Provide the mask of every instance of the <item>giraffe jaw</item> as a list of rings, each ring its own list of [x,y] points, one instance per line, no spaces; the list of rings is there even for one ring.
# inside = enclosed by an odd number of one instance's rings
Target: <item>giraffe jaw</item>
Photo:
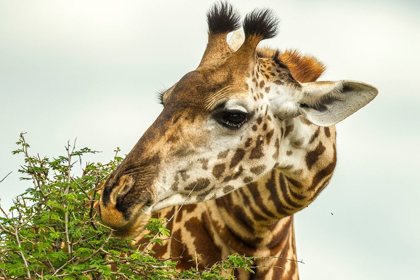
[[[183,196],[180,194],[171,194],[162,199],[156,203],[152,206],[152,212],[157,212],[163,209],[171,206],[178,205],[196,203],[197,201],[192,199],[192,198],[187,196]]]

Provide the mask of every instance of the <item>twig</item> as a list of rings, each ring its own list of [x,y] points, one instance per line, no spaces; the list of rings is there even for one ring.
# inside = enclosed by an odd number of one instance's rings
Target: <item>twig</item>
[[[25,266],[28,278],[28,279],[32,279],[31,274],[30,272],[28,263],[24,255],[22,250],[20,241],[17,229],[17,226],[15,226],[14,229],[15,230],[14,235],[16,239],[17,243],[18,246],[20,250],[19,249],[19,254],[20,254]]]
[[[23,132],[19,134],[22,142],[22,149],[24,153],[25,158],[28,159],[28,166],[32,168],[32,171],[27,170],[27,173],[30,173],[34,184],[36,186],[41,190],[41,194],[44,196],[40,187],[40,183],[37,177],[35,171],[34,173],[35,168],[32,163],[29,156],[27,148],[28,146],[24,137],[24,134],[27,134]]]
[[[81,263],[83,263],[89,260],[97,254],[98,252],[103,251],[103,247],[107,244],[112,235],[111,233],[107,238],[102,244],[101,247],[96,250],[89,256],[84,259],[80,260],[73,264],[75,266]],[[64,264],[59,268],[58,268],[52,276],[62,277],[66,275],[57,275],[58,271],[59,272],[75,259],[74,255],[73,257]]]
[[[283,258],[281,254],[280,256],[276,257],[278,256],[274,256],[260,257],[256,257],[253,259],[284,259],[288,261],[292,261],[297,263],[306,264],[303,261],[303,259],[299,261],[299,260],[284,257]]]
[[[0,184],[1,183],[13,172],[11,170],[4,178],[0,180]]]
[[[71,176],[70,174],[72,166],[71,165],[71,158],[72,154],[74,151],[74,146],[72,152],[70,152],[70,146],[69,141],[66,147],[66,148],[68,155],[68,160],[67,181],[67,185],[64,191],[64,194],[68,194],[68,193],[70,186]],[[65,232],[67,245],[69,254],[70,254],[70,258],[72,255],[72,247],[70,241],[68,227],[69,222],[68,213],[67,202],[65,205],[65,209],[66,208],[64,213],[65,217],[64,216],[65,224]]]
[[[111,271],[110,273],[116,275],[123,277],[125,279],[131,279],[124,274],[125,273],[113,272]]]
[[[0,210],[7,219],[8,217],[8,215],[4,210],[0,204]]]
[[[85,196],[90,200],[91,198],[77,181],[73,178],[71,178],[71,181],[73,181],[79,189],[81,191],[82,191]]]
[[[196,266],[196,270],[199,271],[199,268],[198,255],[196,251],[196,249],[194,253],[194,254]]]
[[[38,177],[35,171],[35,167],[33,163],[31,162],[30,158],[31,158],[29,154],[27,149],[29,145],[26,142],[24,135],[27,132],[21,132],[20,135],[22,150],[24,154],[25,159],[26,159],[28,164],[27,167],[29,168],[25,168],[23,165],[22,168],[26,173],[30,174],[32,179],[33,183],[37,188],[44,200],[48,199],[47,198],[42,188]],[[38,204],[37,209],[38,214],[41,210],[40,209],[40,204]],[[46,203],[46,207],[52,211],[52,208],[48,205]],[[29,171],[31,167],[32,171]],[[39,154],[38,157],[39,159]]]
[[[93,221],[93,214],[95,201],[95,197],[97,192],[97,190],[95,187],[94,192],[92,196],[92,199],[90,207],[89,215],[90,219],[90,223],[93,228],[97,231],[99,230],[97,228]]]
[[[11,235],[14,235],[14,233],[10,230],[5,227],[1,222],[0,224],[0,228],[5,232]]]
[[[249,266],[249,268],[255,268],[253,269],[260,268],[275,268],[279,269],[284,270],[284,268],[279,266],[274,265],[272,266],[267,266],[260,265],[256,266]]]
[[[187,197],[185,198],[183,202],[179,207],[177,211],[168,219],[165,225],[165,226],[174,218],[177,213],[179,213],[185,203],[195,189],[197,185],[198,184],[196,184],[189,193]]]
[[[63,269],[77,257],[74,256],[67,261],[67,262],[57,269],[53,275],[51,276],[58,276],[57,273]]]
[[[47,256],[47,258],[48,263],[55,274],[56,271],[53,264],[51,262],[49,258]]]
[[[96,269],[88,269],[80,272],[80,274],[78,271],[78,275],[82,275],[90,272],[98,272],[98,269],[94,268]],[[57,277],[62,277],[76,275],[73,273],[74,274],[68,273],[65,274],[55,275]]]
[[[110,239],[112,235],[112,233],[110,233],[107,238],[102,244],[101,247],[96,250],[89,256],[84,259],[77,262],[76,261],[76,265],[80,263],[83,263],[89,260],[102,250],[106,244],[107,244]]]

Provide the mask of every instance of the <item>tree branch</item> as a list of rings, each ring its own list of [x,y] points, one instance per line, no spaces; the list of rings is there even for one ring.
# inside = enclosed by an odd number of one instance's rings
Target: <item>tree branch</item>
[[[20,241],[17,229],[17,227],[15,224],[14,231],[15,229],[14,233],[15,239],[16,237],[17,244],[20,250],[19,249],[19,253],[24,263],[26,270],[28,278],[28,279],[32,279],[31,274],[30,272],[28,263],[24,255],[22,250]]]
[[[11,170],[4,178],[0,180],[0,184],[1,183],[13,172]]]

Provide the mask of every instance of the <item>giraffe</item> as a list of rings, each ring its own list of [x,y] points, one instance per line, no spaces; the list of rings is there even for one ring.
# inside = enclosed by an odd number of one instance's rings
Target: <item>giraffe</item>
[[[293,50],[283,52],[267,48],[257,48],[260,41],[274,37],[277,32],[278,19],[270,9],[257,9],[246,15],[241,26],[239,15],[230,4],[222,2],[212,6],[207,15],[208,27],[208,44],[198,67],[185,75],[173,86],[161,94],[162,112],[104,184],[98,206],[102,221],[114,229],[117,236],[141,236],[144,226],[152,215],[171,219],[167,225],[173,238],[153,247],[158,256],[178,258],[177,269],[184,270],[196,265],[202,269],[233,253],[256,257],[255,275],[243,270],[233,271],[238,279],[298,279],[293,214],[308,206],[329,183],[336,165],[336,134],[335,125],[373,100],[379,91],[372,86],[364,83],[346,80],[338,81],[316,81],[325,69],[322,63],[312,56],[304,56]],[[232,43],[227,43],[227,34],[242,27],[244,36],[241,41],[235,33]],[[145,241],[140,237],[136,237],[139,243]]]

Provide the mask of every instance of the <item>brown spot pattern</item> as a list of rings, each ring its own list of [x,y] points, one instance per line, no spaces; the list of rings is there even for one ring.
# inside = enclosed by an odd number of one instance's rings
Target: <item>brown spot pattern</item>
[[[206,159],[199,159],[198,161],[202,164],[202,168],[203,170],[207,170],[208,168],[208,161],[210,160]]]
[[[253,177],[248,176],[244,178],[243,181],[246,185],[247,184],[253,181],[254,180]]]
[[[187,173],[187,171],[183,170],[185,171],[180,171],[181,176],[183,180],[184,181],[188,180],[190,177]]]
[[[244,158],[245,154],[245,150],[241,149],[237,149],[233,157],[232,158],[230,165],[230,168],[233,168]]]
[[[317,162],[320,156],[324,153],[326,149],[322,142],[319,142],[319,143],[315,150],[308,152],[305,158],[306,164],[309,170],[311,170],[312,166]]]
[[[176,191],[178,190],[178,187],[179,183],[180,182],[176,181],[171,185],[171,190]]]
[[[215,165],[212,172],[213,176],[217,179],[219,179],[222,175],[225,170],[226,167],[225,164],[217,164],[219,165]]]
[[[336,152],[335,145],[333,145],[333,148],[334,154],[332,162],[325,167],[325,168],[321,170],[317,173],[315,175],[313,178],[312,183],[308,190],[314,190],[318,185],[321,180],[326,177],[330,175],[331,175],[335,168],[336,164]]]
[[[273,157],[274,159],[278,159],[279,153],[279,149],[280,143],[278,138],[277,137],[275,144],[276,151],[275,152],[273,155]]]
[[[209,187],[210,183],[209,179],[205,178],[200,178],[195,182],[191,183],[184,189],[186,190],[190,190],[199,191],[205,189],[208,185]]]
[[[251,145],[252,141],[252,138],[248,138],[245,143],[245,147],[247,148]]]
[[[266,141],[267,145],[269,145],[271,141],[272,136],[274,135],[274,129],[273,129],[267,133],[265,139],[266,137]]]
[[[301,146],[304,142],[304,138],[301,138],[293,142],[293,145],[296,146]]]
[[[222,159],[226,158],[230,150],[226,150],[221,152],[220,152],[217,157],[218,159]]]
[[[294,127],[294,125],[292,124],[287,126],[286,125],[286,129],[284,134],[284,138],[286,138],[290,133],[291,132],[293,131]]]
[[[223,192],[226,194],[234,190],[234,187],[230,185],[227,185],[227,186],[223,188]]]
[[[313,135],[312,135],[309,141],[309,144],[312,144],[319,135],[320,131],[320,127],[319,126]]]
[[[329,127],[324,127],[324,130],[326,137],[330,138],[331,135]]]
[[[266,170],[266,165],[259,165],[254,167],[253,167],[249,170],[254,174],[259,175],[264,172],[265,168]]]

